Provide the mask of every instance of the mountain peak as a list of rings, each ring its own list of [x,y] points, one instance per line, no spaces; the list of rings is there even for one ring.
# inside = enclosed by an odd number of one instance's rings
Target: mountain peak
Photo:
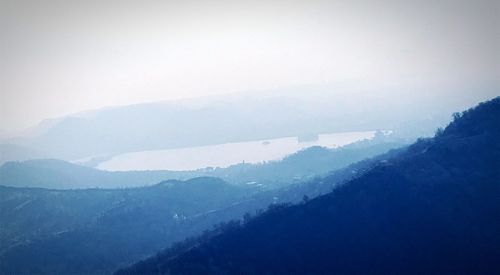
[[[464,136],[472,136],[487,133],[494,133],[498,134],[500,130],[500,96],[493,99],[482,103],[477,106],[463,112],[455,113],[453,115],[454,120],[445,128],[442,134],[444,136],[451,136],[455,135]]]

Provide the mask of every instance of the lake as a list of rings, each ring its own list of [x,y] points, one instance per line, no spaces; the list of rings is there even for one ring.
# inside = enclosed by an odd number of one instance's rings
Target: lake
[[[279,160],[302,149],[314,146],[321,146],[329,148],[333,148],[343,146],[360,140],[373,138],[375,131],[364,131],[360,132],[352,132],[321,134],[313,137],[306,137],[305,141],[299,142],[299,138],[295,137],[289,137],[243,142],[237,142],[214,145],[162,150],[143,151],[121,154],[99,164],[98,168],[104,170],[115,171],[138,170],[175,170],[179,171],[192,170],[209,167],[226,167],[243,162],[250,163],[259,163],[274,160]]]

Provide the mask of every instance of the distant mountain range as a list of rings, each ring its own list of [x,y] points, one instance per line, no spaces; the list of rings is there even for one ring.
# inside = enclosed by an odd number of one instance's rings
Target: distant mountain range
[[[396,130],[398,135],[412,138],[431,134],[435,128],[446,123],[453,109],[459,103],[453,103],[448,99],[443,101],[426,99],[413,102],[403,97],[389,101],[368,92],[344,91],[342,87],[328,86],[313,86],[269,91],[269,95],[245,93],[171,102],[160,102],[110,108],[84,112],[64,117],[44,121],[23,136],[5,141],[11,144],[21,145],[36,150],[50,158],[73,160],[89,157],[108,156],[137,151],[167,149],[294,136],[303,136],[313,134],[384,129]],[[417,103],[420,108],[407,108]],[[10,160],[20,160],[14,156]]]
[[[257,217],[229,223],[196,239],[190,239],[160,253],[156,256],[121,270],[117,274],[342,274],[365,273],[398,274],[416,273],[421,274],[500,274],[500,148],[500,96],[474,108],[454,115],[454,121],[443,130],[439,130],[434,138],[418,140],[415,144],[386,159],[380,159],[366,172],[335,189],[330,193],[311,200],[304,198],[303,203],[291,206],[277,205]]]

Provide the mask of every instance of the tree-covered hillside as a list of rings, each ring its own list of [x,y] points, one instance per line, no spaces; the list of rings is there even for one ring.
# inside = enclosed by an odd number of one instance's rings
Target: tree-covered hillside
[[[148,187],[125,189],[56,190],[0,187],[0,218],[2,225],[0,232],[0,274],[21,273],[70,274],[79,273],[108,273],[119,266],[144,257],[171,243],[199,233],[217,223],[243,215],[245,209],[240,209],[236,203],[251,199],[256,187],[246,186],[237,187],[215,178],[197,178],[186,181],[167,181]]]

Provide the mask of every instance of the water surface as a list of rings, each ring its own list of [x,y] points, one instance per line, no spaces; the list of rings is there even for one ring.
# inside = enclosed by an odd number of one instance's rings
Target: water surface
[[[364,139],[371,139],[374,135],[375,131],[365,131],[361,132],[353,132],[322,134],[318,135],[317,139],[303,142],[299,142],[297,137],[291,137],[243,142],[229,143],[214,145],[162,150],[144,151],[121,154],[101,163],[98,167],[100,169],[114,171],[137,170],[192,170],[209,167],[225,167],[243,162],[252,163],[258,163],[266,161],[281,159],[302,149],[313,146],[321,146],[329,148],[333,148],[341,146]]]

